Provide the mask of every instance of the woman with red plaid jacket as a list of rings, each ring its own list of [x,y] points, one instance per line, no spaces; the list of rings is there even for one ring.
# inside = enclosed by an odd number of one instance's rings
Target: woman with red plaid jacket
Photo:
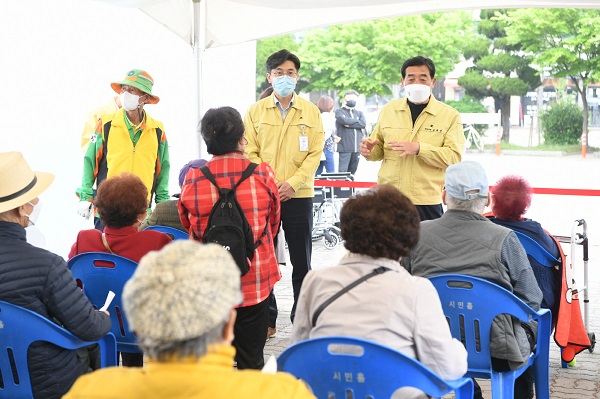
[[[268,321],[269,294],[281,275],[275,255],[273,241],[278,231],[280,222],[280,200],[273,170],[268,164],[263,162],[258,165],[250,176],[237,187],[236,196],[253,234],[254,242],[260,241],[250,265],[249,271],[241,277],[243,301],[237,308],[237,316],[234,328],[235,337],[233,343],[236,349],[237,369],[261,369],[264,365],[263,351],[266,340]],[[207,151],[214,156],[206,165],[220,188],[232,188],[239,180],[251,161],[244,156],[244,149],[247,142],[244,135],[244,124],[238,111],[230,107],[222,107],[208,110],[200,123],[200,132],[207,146]],[[180,218],[184,227],[189,230],[192,237],[201,240],[204,235],[213,206],[219,199],[219,189],[213,185],[199,168],[191,167],[185,176],[178,205]]]

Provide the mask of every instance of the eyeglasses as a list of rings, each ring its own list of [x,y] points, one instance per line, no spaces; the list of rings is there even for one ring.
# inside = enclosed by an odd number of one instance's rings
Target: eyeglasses
[[[297,72],[290,70],[289,70],[286,72],[285,72],[281,69],[276,69],[271,72],[271,73],[272,76],[276,77],[280,77],[284,75],[284,74],[289,77],[291,78],[295,78],[298,74]]]

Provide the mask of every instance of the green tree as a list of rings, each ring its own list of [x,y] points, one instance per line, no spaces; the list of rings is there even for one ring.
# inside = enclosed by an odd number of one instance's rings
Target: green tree
[[[583,115],[582,130],[587,133],[588,123],[588,106],[586,88],[588,84],[600,75],[600,10],[596,9],[522,9],[510,11],[503,19],[508,23],[506,31],[508,43],[520,43],[523,50],[533,55],[534,62],[541,67],[549,67],[552,74],[556,77],[570,79],[581,97],[583,106]]]
[[[481,10],[480,15],[480,20],[476,28],[479,35],[476,39],[468,42],[463,49],[463,53],[466,59],[472,58],[475,66],[468,69],[465,74],[458,81],[459,85],[463,86],[467,94],[479,99],[490,96],[494,99],[496,110],[501,110],[501,121],[503,128],[502,140],[508,142],[510,137],[510,96],[522,96],[530,89],[540,85],[540,80],[535,70],[529,66],[530,58],[524,57],[518,44],[508,42],[506,36],[506,22],[497,17],[506,14],[507,10]]]
[[[470,31],[471,20],[469,12],[454,12],[421,15],[340,25],[308,32],[302,41],[298,55],[304,61],[301,76],[309,82],[304,90],[334,90],[342,92],[348,89],[354,89],[365,95],[392,95],[392,85],[401,83],[400,67],[405,60],[416,55],[423,55],[432,59],[436,65],[436,77],[441,78],[453,69],[460,56],[460,50]]]
[[[458,101],[454,100],[446,100],[445,103],[449,105],[461,113],[487,113],[487,108],[479,101],[477,101],[473,98],[467,95],[462,98],[462,99]]]

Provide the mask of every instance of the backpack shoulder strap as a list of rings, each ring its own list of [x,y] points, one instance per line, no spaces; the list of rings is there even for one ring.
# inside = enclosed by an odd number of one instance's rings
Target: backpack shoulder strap
[[[107,146],[109,133],[112,125],[112,120],[110,120],[103,124],[103,146],[104,156],[106,156],[107,150]]]
[[[103,133],[105,140],[108,135],[112,125],[112,120],[108,120],[103,126]]]
[[[220,188],[216,182],[214,175],[212,173],[206,165],[201,166],[199,169],[212,184],[220,191]]]
[[[155,130],[157,137],[157,152],[156,157],[155,168],[153,178],[153,184],[151,190],[151,196],[149,204],[150,203],[151,204],[153,200],[156,196],[157,183],[158,177],[157,170],[158,170],[160,146],[161,141],[162,137],[162,130],[158,127],[156,127]]]
[[[232,187],[231,191],[235,191],[236,188],[246,179],[251,176],[258,164],[254,163],[250,163],[243,173],[239,181]],[[219,190],[221,189],[216,182],[215,177],[206,165],[199,168],[208,180]]]
[[[240,185],[241,181],[242,182],[252,175],[258,164],[251,162],[245,170],[242,175],[240,179],[234,186],[230,191],[235,193],[236,188]],[[260,245],[263,237],[267,234],[268,230],[269,223],[267,218],[265,227],[262,233],[255,243],[252,238],[252,247],[255,251]],[[244,223],[250,230],[249,224],[245,215],[240,206],[240,209]]]
[[[344,294],[353,288],[370,278],[376,275],[384,273],[392,269],[382,266],[375,269],[371,272],[361,277],[350,284],[343,288],[327,300],[320,305],[316,310],[312,318],[312,327],[315,328],[317,320],[319,316],[325,308]]]
[[[108,145],[109,134],[111,129],[112,123],[112,119],[105,122],[102,127],[103,142],[102,143],[102,155],[97,165],[98,172],[96,176],[96,184],[99,184],[105,180],[106,180],[108,172],[108,163],[107,159]]]
[[[231,190],[233,191],[245,180],[251,176],[258,165],[259,164],[253,163],[251,162],[248,166],[244,171],[239,181],[233,186]]]

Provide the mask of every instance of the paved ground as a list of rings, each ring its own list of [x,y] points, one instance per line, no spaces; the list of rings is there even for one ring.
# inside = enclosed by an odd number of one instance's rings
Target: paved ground
[[[552,341],[551,346],[550,377],[551,381],[551,398],[572,399],[578,399],[587,398],[600,399],[600,362],[599,347],[594,353],[590,353],[586,350],[576,357],[577,363],[574,367],[566,369],[561,368],[559,348]],[[283,279],[276,284],[275,291],[280,311],[277,323],[277,334],[267,342],[265,350],[266,359],[271,355],[278,356],[288,345],[288,338],[292,327],[289,317],[293,300],[291,284],[291,266],[282,266]],[[600,331],[600,306],[597,299],[600,288],[600,273],[597,268],[600,257],[596,253],[600,248],[590,248],[590,259],[588,268],[590,272],[590,315],[588,331],[592,331],[599,335]],[[314,241],[313,246],[313,269],[320,269],[336,264],[346,251],[341,244],[332,250],[326,249],[320,241]],[[488,381],[482,381],[481,385],[486,398],[491,398]],[[576,267],[583,267],[582,257],[577,260]],[[583,281],[579,281],[578,286],[583,288]]]

